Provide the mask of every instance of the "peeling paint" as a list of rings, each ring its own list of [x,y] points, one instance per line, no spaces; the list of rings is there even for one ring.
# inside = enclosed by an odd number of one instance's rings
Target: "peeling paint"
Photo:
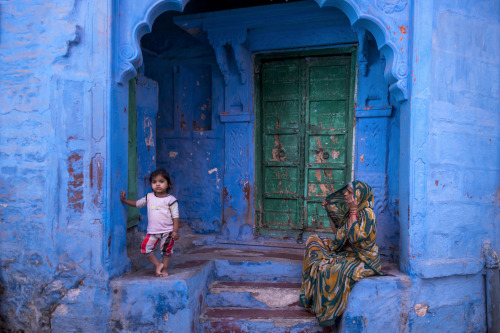
[[[68,204],[70,209],[76,212],[83,212],[84,205],[83,196],[83,185],[84,178],[83,173],[82,152],[74,152],[69,156],[68,161],[68,171],[69,177],[67,194],[68,198]]]
[[[68,314],[68,309],[66,305],[64,304],[60,304],[62,305],[57,306],[55,312],[57,315],[61,315],[63,316]]]
[[[250,186],[248,181],[246,181],[244,182],[243,191],[244,195],[244,199],[248,202],[250,201],[250,193],[251,191]]]
[[[418,316],[423,317],[427,314],[429,307],[426,303],[419,303],[414,306],[415,311]]]

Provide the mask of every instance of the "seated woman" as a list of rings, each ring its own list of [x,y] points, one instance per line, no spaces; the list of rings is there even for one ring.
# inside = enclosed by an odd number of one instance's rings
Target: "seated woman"
[[[336,319],[341,316],[346,307],[348,298],[355,283],[366,277],[373,275],[382,275],[378,248],[375,243],[376,233],[376,219],[373,209],[374,200],[371,187],[366,183],[359,181],[354,181],[343,188],[328,196],[323,202],[323,206],[327,211],[334,234],[333,239],[323,239],[316,235],[311,235],[306,242],[306,251],[303,263],[303,270],[300,303],[310,312],[315,313],[320,326],[330,326],[334,324]]]

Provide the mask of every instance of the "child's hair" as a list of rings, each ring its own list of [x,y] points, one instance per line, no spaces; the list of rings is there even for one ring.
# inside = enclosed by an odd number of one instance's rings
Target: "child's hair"
[[[150,174],[150,178],[149,179],[151,184],[154,177],[160,176],[167,180],[168,184],[167,193],[172,189],[173,185],[169,174],[166,170],[162,169],[157,169]]]

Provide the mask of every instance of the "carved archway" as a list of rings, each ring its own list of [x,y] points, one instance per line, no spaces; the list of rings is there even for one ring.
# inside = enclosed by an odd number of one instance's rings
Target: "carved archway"
[[[339,9],[347,16],[355,31],[368,30],[375,38],[379,48],[386,60],[385,78],[390,85],[390,91],[399,103],[408,99],[409,52],[409,11],[408,0],[315,0],[321,8],[331,6]],[[151,0],[140,2],[132,0],[121,0],[118,15],[118,28],[117,51],[115,55],[116,72],[116,83],[123,84],[136,75],[136,69],[142,65],[143,58],[141,52],[140,43],[141,37],[150,32],[155,19],[164,12],[172,10],[182,11],[189,0]]]
[[[115,71],[116,75],[116,83],[123,84],[137,75],[136,69],[142,65],[143,60],[140,43],[142,37],[146,34],[151,32],[153,24],[157,17],[163,13],[169,11],[182,11],[189,0],[151,0],[145,1],[124,0],[120,1],[117,17],[118,23],[118,36],[116,44],[115,63],[117,67]]]
[[[331,6],[338,8],[344,12],[355,30],[368,30],[375,38],[379,49],[386,59],[386,64],[385,77],[390,86],[390,91],[400,103],[408,98],[407,84],[409,71],[409,11],[408,0],[363,0],[359,1],[345,0],[315,0],[320,7]]]

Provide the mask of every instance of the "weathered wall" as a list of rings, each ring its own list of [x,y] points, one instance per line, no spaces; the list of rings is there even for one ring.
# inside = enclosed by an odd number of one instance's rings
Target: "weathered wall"
[[[122,13],[111,13],[111,2],[94,2],[59,0],[55,4],[37,1],[1,2],[0,35],[0,70],[2,74],[0,109],[0,198],[1,202],[0,285],[0,328],[21,329],[28,331],[106,331],[111,304],[106,285],[110,277],[121,275],[130,267],[125,250],[126,243],[125,210],[117,198],[126,185],[127,84],[119,85],[111,79],[121,77],[120,60],[134,58],[129,49],[118,43],[119,33],[135,36],[124,22],[138,13],[132,4]],[[434,0],[422,2],[386,2],[385,13],[411,6],[413,24],[393,38],[412,38],[411,79],[410,97],[389,120],[373,118],[373,122],[386,127],[389,150],[384,158],[387,162],[389,214],[397,215],[396,200],[399,196],[401,270],[408,271],[413,280],[408,323],[411,331],[485,331],[484,294],[480,248],[484,240],[491,239],[494,248],[500,248],[499,193],[499,59],[499,3],[493,0],[471,1]],[[241,131],[239,146],[252,142],[248,118],[251,92],[243,91],[242,113],[234,122],[218,123],[221,110],[231,111],[231,102],[216,95],[223,93],[215,89],[212,107],[212,131],[223,126]],[[292,47],[293,38],[274,26],[276,32],[263,39],[264,30],[248,32],[255,50],[268,50],[271,46]],[[174,137],[186,143],[185,151],[199,146],[198,156],[209,150],[220,152],[218,133],[209,138],[197,130]],[[249,183],[234,181],[228,191],[235,209],[243,208],[238,218],[248,217],[245,210],[250,206],[242,190]],[[218,155],[212,160],[219,174],[207,163],[201,167],[202,180],[213,187],[221,179],[222,158]],[[350,1],[317,1],[340,5],[353,18]],[[370,170],[363,166],[367,157],[359,149],[357,159],[358,172]],[[164,10],[182,9],[181,2],[169,1]],[[359,140],[372,136],[371,131],[362,132],[365,119],[361,119]],[[367,103],[362,88],[358,92],[358,104],[364,100],[365,106],[384,106]],[[236,82],[244,72],[231,62]],[[230,131],[224,131],[226,148],[233,143]],[[253,172],[252,167],[242,162],[245,177]],[[301,46],[310,36],[302,35],[294,46]],[[374,67],[370,75],[383,72],[381,65]],[[238,84],[229,80],[226,94]],[[182,174],[174,176],[178,186],[183,183]],[[223,80],[214,69],[215,85]],[[325,39],[325,34],[313,35],[316,42]],[[218,206],[223,202],[217,194],[212,195]],[[111,30],[118,38],[110,40]],[[405,66],[396,69],[405,74]],[[392,105],[395,96],[387,96]],[[232,166],[240,165],[235,157]],[[211,210],[198,213],[207,216]],[[397,82],[405,82],[402,74]]]
[[[350,26],[349,19],[340,11],[333,8],[319,9],[315,3],[309,3],[286,6],[273,6],[267,9],[254,8],[227,13],[211,13],[186,17],[170,11],[157,19],[152,32],[142,39],[146,75],[157,81],[160,87],[160,102],[158,124],[158,166],[169,169],[177,182],[175,192],[181,203],[184,219],[198,232],[218,232],[222,224],[236,217],[240,221],[222,229],[224,234],[238,236],[242,223],[253,226],[253,214],[243,213],[249,209],[253,212],[253,164],[254,138],[244,135],[240,128],[222,119],[228,114],[245,114],[253,125],[254,119],[254,102],[246,95],[255,88],[249,72],[242,71],[239,67],[253,68],[251,54],[306,48],[320,48],[357,44],[359,36]],[[386,157],[399,151],[399,138],[397,130],[398,108],[390,105],[388,86],[384,78],[385,62],[372,35],[366,32],[359,61],[364,63],[363,71],[358,78],[358,86],[356,115],[358,119],[356,145],[355,177],[369,182],[375,190],[380,228],[379,243],[387,256],[397,256],[399,227],[397,222],[398,174],[397,158],[391,161]],[[204,97],[197,101],[210,88],[211,93],[209,106],[211,118],[200,129],[193,125],[200,122],[192,116],[207,108]],[[228,48],[221,50],[218,43],[233,42],[236,37],[248,52],[233,54],[242,63],[236,65]],[[242,149],[235,149],[237,156],[233,156],[223,140],[226,135],[237,137]],[[224,168],[224,163],[235,159],[248,164],[240,176],[234,167]],[[194,75],[203,65],[210,68],[211,80],[203,79],[204,75]],[[238,82],[240,75],[245,75],[246,82]],[[229,137],[225,137],[230,144],[236,141]],[[250,200],[248,208],[243,201]],[[240,150],[248,154],[240,155]]]
[[[409,264],[417,282],[414,289],[414,304],[425,303],[430,307],[425,317],[410,313],[411,331],[438,330],[445,324],[448,331],[485,331],[484,280],[481,271],[483,264],[481,248],[487,238],[498,251],[500,246],[498,201],[499,197],[500,153],[498,142],[500,138],[499,92],[499,17],[500,9],[498,1],[437,1],[416,2],[413,9],[415,26],[413,47],[411,109],[408,114],[412,123],[410,164],[412,169],[409,208]]]
[[[157,167],[165,168],[171,175],[174,186],[172,194],[178,198],[183,219],[196,233],[220,233],[222,218],[222,177],[224,170],[223,129],[218,116],[222,111],[223,102],[221,92],[223,84],[221,75],[217,67],[213,50],[209,44],[196,39],[173,23],[172,18],[178,12],[168,12],[157,18],[152,33],[143,37],[142,42],[144,57],[145,74],[159,83],[160,93],[156,140],[158,145]]]
[[[35,1],[2,1],[0,5],[0,70],[2,77],[0,91],[0,140],[1,144],[0,191],[1,211],[0,274],[0,331],[5,327],[39,332],[64,329],[68,324],[92,331],[98,331],[108,315],[104,312],[107,294],[100,287],[106,275],[105,269],[107,237],[103,218],[106,205],[105,163],[106,159],[106,124],[108,56],[110,14],[107,1],[91,2],[62,0],[57,2]]]

